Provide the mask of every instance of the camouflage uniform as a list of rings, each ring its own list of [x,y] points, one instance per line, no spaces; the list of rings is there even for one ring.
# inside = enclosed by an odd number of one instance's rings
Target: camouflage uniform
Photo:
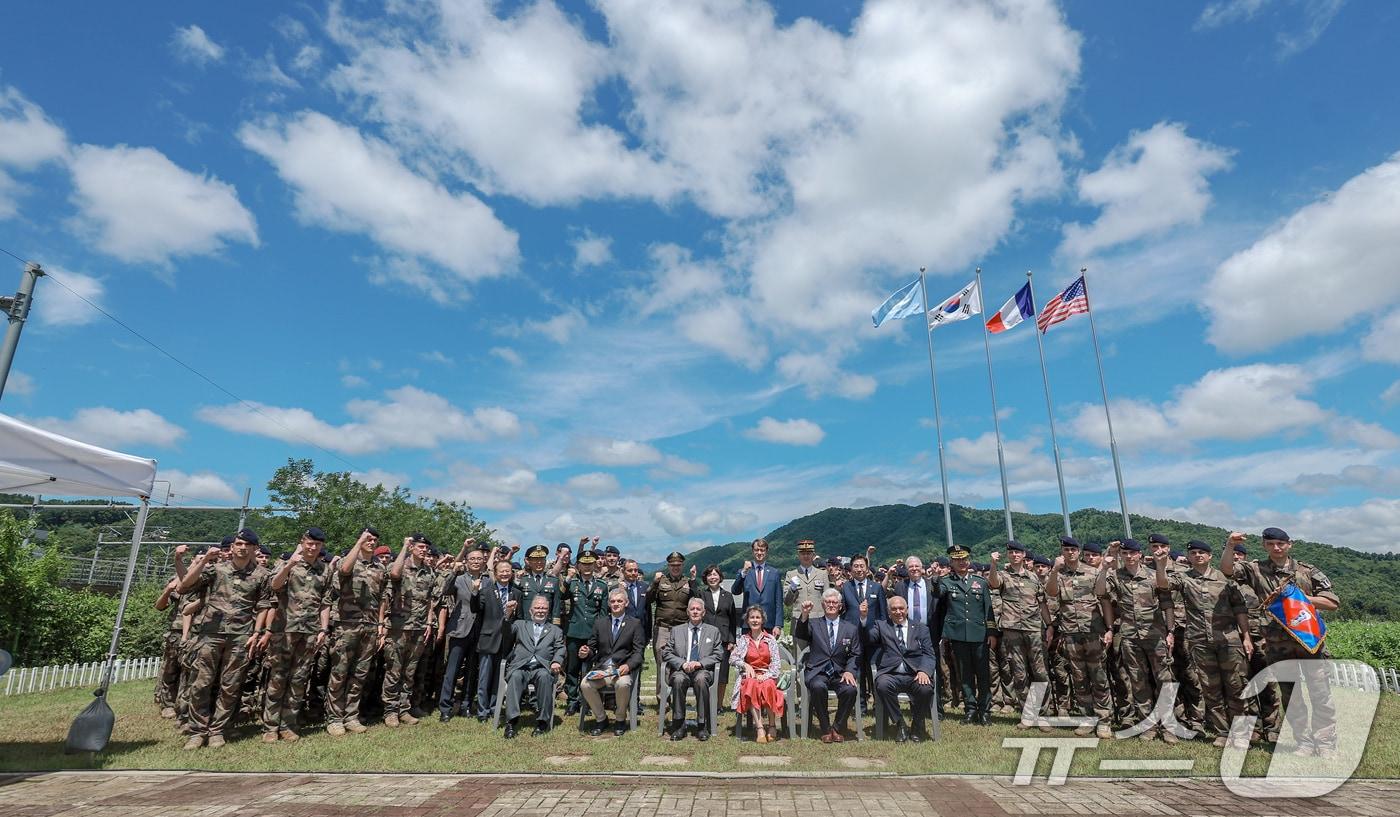
[[[1250,627],[1249,631],[1253,642],[1254,650],[1248,658],[1248,672],[1251,679],[1269,666],[1264,631],[1270,618],[1254,588],[1248,582],[1240,582],[1240,588],[1249,609]],[[1260,687],[1259,694],[1246,700],[1246,713],[1256,717],[1254,738],[1266,737],[1271,741],[1275,741],[1279,732],[1281,711],[1278,682],[1270,681]]]
[[[1119,618],[1119,666],[1122,670],[1126,689],[1124,726],[1132,726],[1147,720],[1164,685],[1172,681],[1171,658],[1166,642],[1166,613],[1163,607],[1163,600],[1155,584],[1155,571],[1141,564],[1136,572],[1130,572],[1122,566],[1106,577],[1106,599],[1112,602]]]
[[[1308,652],[1273,616],[1266,613],[1263,651],[1268,664],[1289,659],[1303,659],[1303,680],[1312,703],[1311,719],[1307,706],[1301,698],[1295,702],[1291,698],[1293,684],[1279,684],[1279,700],[1300,748],[1334,749],[1336,745],[1336,709],[1332,699],[1326,666],[1321,660],[1329,657],[1324,645],[1316,654]],[[1236,562],[1233,575],[1240,583],[1249,585],[1262,600],[1267,600],[1282,586],[1291,581],[1306,595],[1326,598],[1336,603],[1340,603],[1329,578],[1319,568],[1290,558],[1283,567],[1276,566],[1267,558],[1254,561]]]
[[[270,574],[251,558],[243,569],[237,568],[231,560],[203,567],[191,589],[207,588],[205,603],[197,624],[200,640],[193,662],[194,674],[190,692],[190,712],[195,734],[209,737],[222,736],[239,708],[244,677],[248,664],[248,641],[253,632],[258,612],[271,606]]]
[[[1061,567],[1058,579],[1059,603],[1056,631],[1061,639],[1061,651],[1068,666],[1074,703],[1070,713],[1082,716],[1096,716],[1100,723],[1105,723],[1110,716],[1111,706],[1108,678],[1104,667],[1102,636],[1106,629],[1099,603],[1094,591],[1098,571],[1080,562],[1074,571],[1065,566]]]
[[[1001,601],[997,622],[1001,631],[1000,650],[1005,660],[1008,704],[1014,707],[1018,714],[1022,712],[1031,683],[1048,681],[1043,635],[1043,622],[1041,616],[1041,605],[1045,600],[1043,586],[1040,579],[1033,570],[1024,567],[1018,571],[999,571],[1000,586],[997,592]]]
[[[376,620],[387,574],[386,570],[375,561],[357,558],[350,574],[345,576],[334,567],[333,580],[337,588],[339,621],[326,695],[326,715],[329,723],[343,725],[358,720],[362,693],[377,650],[377,631]],[[342,558],[355,558],[355,553]]]
[[[1188,648],[1200,675],[1206,731],[1217,736],[1227,736],[1233,717],[1243,714],[1242,695],[1246,662],[1236,616],[1249,612],[1238,584],[1213,567],[1207,567],[1203,573],[1193,568],[1167,576],[1172,590],[1181,590],[1186,614],[1185,628]]]
[[[174,710],[179,696],[183,665],[181,660],[183,635],[180,594],[171,592],[168,598],[168,612],[169,622],[163,645],[161,669],[154,692],[154,700],[163,715],[167,709]]]
[[[1061,717],[1069,715],[1071,703],[1071,684],[1068,664],[1064,657],[1063,647],[1064,639],[1055,631],[1053,640],[1046,645],[1045,654],[1047,675],[1050,683],[1043,711],[1047,711]],[[1046,596],[1046,603],[1053,629],[1059,618],[1060,602],[1058,596]]]
[[[428,616],[433,604],[436,579],[435,571],[426,565],[415,566],[405,563],[398,581],[390,580],[387,616],[388,628],[384,651],[384,675],[382,693],[385,715],[405,715],[413,706],[412,685],[424,650]]]
[[[1175,589],[1170,592],[1173,613],[1174,641],[1171,653],[1173,675],[1178,684],[1178,693],[1174,713],[1178,721],[1194,729],[1201,729],[1204,719],[1202,705],[1201,680],[1199,671],[1190,652],[1185,627],[1186,618],[1182,590]],[[1168,567],[1168,574],[1184,573],[1187,568],[1174,560]]]
[[[274,591],[277,599],[277,611],[269,628],[272,635],[268,650],[269,673],[262,713],[263,732],[275,733],[281,730],[294,732],[298,729],[322,631],[320,619],[322,609],[331,602],[329,591],[331,580],[330,567],[318,559],[309,563],[299,562],[291,567],[281,591]]]

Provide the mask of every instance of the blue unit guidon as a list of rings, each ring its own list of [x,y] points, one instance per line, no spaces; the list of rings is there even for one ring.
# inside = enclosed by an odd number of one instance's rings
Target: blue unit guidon
[[[1326,626],[1314,606],[1294,582],[1289,582],[1281,587],[1267,607],[1268,613],[1296,640],[1310,653],[1316,654],[1322,646],[1326,635]]]

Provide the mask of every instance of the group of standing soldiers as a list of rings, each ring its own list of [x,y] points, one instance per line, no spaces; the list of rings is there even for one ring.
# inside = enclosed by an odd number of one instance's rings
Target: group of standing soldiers
[[[1192,540],[1183,557],[1164,536],[1153,534],[1145,547],[1131,538],[1102,547],[1066,536],[1053,563],[1012,540],[980,565],[959,545],[925,567],[915,555],[875,569],[872,550],[819,566],[811,539],[797,544],[798,567],[783,574],[766,565],[768,543],[760,538],[729,591],[717,567],[686,571],[682,554],[670,553],[666,570],[645,581],[637,562],[582,539],[576,561],[569,545],[531,547],[518,571],[509,548],[489,548],[468,538],[458,554],[440,553],[422,533],[407,537],[395,556],[370,526],[344,554],[331,556],[320,528],[310,527],[278,561],[248,528],[203,552],[185,569],[183,547],[176,550],[176,574],[156,604],[172,621],[155,699],[165,717],[179,719],[188,749],[219,746],[240,712],[261,722],[264,742],[296,741],[318,703],[331,736],[362,732],[377,703],[365,695],[378,677],[384,725],[412,725],[435,707],[442,722],[460,714],[488,720],[496,704],[501,663],[511,649],[512,621],[525,619],[536,596],[548,601],[548,620],[564,633],[563,689],[566,716],[579,713],[585,660],[580,654],[613,590],[626,594],[626,616],[639,619],[657,655],[693,597],[705,600],[705,620],[718,626],[729,649],[739,625],[740,603],[760,607],[776,636],[830,588],[842,593],[841,616],[864,629],[887,618],[889,597],[904,597],[909,620],[927,626],[937,649],[938,709],[962,703],[965,723],[989,723],[992,706],[1020,714],[1018,728],[1050,730],[1050,717],[1075,717],[1078,734],[1112,738],[1114,725],[1142,739],[1172,742],[1195,729],[1224,746],[1236,715],[1256,715],[1255,740],[1277,741],[1283,697],[1274,684],[1246,702],[1241,695],[1247,677],[1284,658],[1316,658],[1264,610],[1280,588],[1291,581],[1320,611],[1337,610],[1338,600],[1322,570],[1290,558],[1291,540],[1277,527],[1263,531],[1264,559],[1245,560],[1244,534],[1232,534],[1217,567],[1210,544]],[[1313,712],[1288,710],[1301,753],[1328,754],[1336,749],[1335,718],[1320,661],[1304,676],[1314,703]],[[867,701],[875,685],[864,665],[858,685]]]

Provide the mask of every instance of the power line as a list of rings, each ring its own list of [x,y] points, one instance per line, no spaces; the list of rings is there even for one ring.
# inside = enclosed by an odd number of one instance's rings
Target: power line
[[[354,470],[362,471],[363,469],[339,455],[311,441],[260,409],[257,404],[244,399],[174,355],[137,330],[69,286],[51,272],[46,270],[46,277],[113,322],[178,365],[254,413],[282,429],[296,439],[338,461]],[[0,251],[24,263],[28,262],[1,246]]]

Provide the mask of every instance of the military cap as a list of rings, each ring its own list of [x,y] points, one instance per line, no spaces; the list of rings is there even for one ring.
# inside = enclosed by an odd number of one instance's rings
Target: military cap
[[[615,546],[610,544],[604,548],[603,553],[606,555],[620,555],[620,550]]]
[[[269,557],[273,556],[270,548],[266,545],[259,545],[258,548],[259,552]]]
[[[439,550],[433,545],[429,545],[429,555],[432,557],[437,557],[441,555]]]
[[[842,567],[843,563],[839,556],[831,556],[826,561],[826,567]]]
[[[518,562],[511,561],[511,567],[518,572],[523,570],[522,565]]]
[[[1203,551],[1207,553],[1212,553],[1212,546],[1208,543],[1198,540],[1192,540],[1188,542],[1187,547],[1188,551],[1193,550]]]
[[[964,546],[958,545],[949,545],[946,550],[947,553],[950,558],[960,558],[965,559],[969,557],[970,553]]]
[[[524,558],[547,558],[549,555],[549,550],[546,546],[540,545],[535,545],[527,550]]]
[[[369,533],[379,539],[380,535],[378,530],[371,526],[366,526],[362,529],[362,533]]]
[[[431,541],[421,532],[415,532],[410,537],[412,542],[426,544],[430,546],[432,545]]]
[[[385,545],[379,545],[374,549],[373,554],[375,557],[382,556],[391,555],[392,553],[391,549]]]
[[[1241,542],[1237,543],[1233,546],[1233,550],[1237,553],[1243,555],[1247,555],[1247,547]]]
[[[908,579],[909,575],[908,569],[906,565],[900,564],[895,570],[896,577],[902,579]]]
[[[815,541],[808,539],[798,541],[796,547],[799,552],[815,552]]]
[[[284,551],[278,556],[279,560],[284,561],[289,561],[291,554],[289,551]]]
[[[1131,537],[1123,539],[1120,543],[1120,546],[1123,551],[1140,552],[1142,551],[1142,544],[1137,540]]]
[[[1169,558],[1172,560],[1176,560],[1182,557],[1185,554],[1181,551],[1177,550],[1170,550],[1169,553]]]
[[[1165,535],[1157,533],[1149,534],[1148,541],[1151,544],[1162,544],[1170,546],[1170,541]]]
[[[946,556],[940,556],[934,559],[934,563],[942,567],[950,567],[950,559]]]
[[[1008,551],[1016,551],[1025,552],[1026,550],[1024,545],[1016,540],[1012,539],[1007,541],[1004,548]]]
[[[1287,533],[1278,527],[1268,527],[1262,531],[1261,538],[1266,539],[1270,539],[1282,541],[1291,541]]]
[[[199,556],[205,554],[209,547],[205,545],[201,545],[194,549],[193,553],[195,556]]]
[[[1069,547],[1082,548],[1081,542],[1072,536],[1059,536],[1059,541],[1063,547]]]
[[[989,565],[985,563],[974,562],[970,564],[970,569],[974,572],[983,572],[989,570]]]
[[[1081,549],[1085,552],[1096,553],[1102,553],[1102,548],[1099,543],[1091,541],[1083,545]]]
[[[586,550],[578,554],[577,561],[578,564],[596,564],[597,558],[592,551]]]
[[[223,537],[220,543],[219,547],[223,548],[227,548],[232,545],[237,537],[231,535]]]
[[[674,551],[667,556],[666,561],[669,563],[683,563],[686,559],[680,552]]]
[[[556,547],[555,552],[556,554],[567,550],[568,551],[572,552],[572,547],[567,543],[560,542]]]
[[[1036,555],[1032,557],[1034,564],[1046,566],[1052,566],[1052,563],[1047,557]]]
[[[328,563],[332,561],[332,555],[327,551],[323,550],[320,556],[320,560],[323,562]]]
[[[312,540],[324,543],[326,540],[326,535],[322,529],[313,525],[304,532],[303,536]]]
[[[257,534],[250,529],[245,527],[236,534],[236,538],[241,539],[247,543],[255,546],[260,544],[260,540]]]

